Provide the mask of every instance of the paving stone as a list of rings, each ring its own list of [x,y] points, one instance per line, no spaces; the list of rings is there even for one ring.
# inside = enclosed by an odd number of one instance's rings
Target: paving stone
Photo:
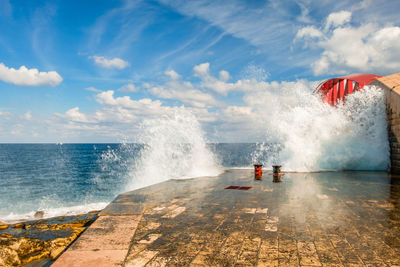
[[[150,262],[152,258],[156,256],[158,253],[157,251],[145,250],[143,250],[134,257],[130,258],[126,258],[128,259],[126,260],[124,266],[129,267],[135,267],[144,266],[149,262]]]
[[[99,267],[116,266],[120,266],[123,264],[126,254],[126,250],[102,250],[100,254],[98,251],[87,251],[69,250],[62,254],[58,260],[51,266],[58,267]]]
[[[244,242],[244,237],[242,233],[240,232],[233,232],[226,240],[224,245],[216,256],[215,259],[216,264],[227,265],[232,265],[235,263],[242,246],[243,240]]]
[[[292,239],[279,239],[278,242],[278,255],[279,265],[298,265],[299,263],[298,253],[297,248],[296,240]]]
[[[338,255],[334,247],[330,241],[326,236],[317,236],[316,240],[314,242],[319,259],[323,266],[324,265],[340,265],[341,263]]]
[[[306,242],[298,241],[297,243],[297,247],[300,260],[300,264],[303,266],[307,265],[308,266],[322,266],[319,260],[314,243],[312,242]]]
[[[129,247],[131,239],[139,222],[140,216],[100,216],[79,238],[71,247],[70,250],[127,250]]]
[[[279,255],[278,250],[278,240],[277,235],[275,236],[271,236],[267,239],[263,239],[260,246],[258,257],[258,261],[257,266],[278,266]]]
[[[242,249],[240,253],[236,262],[236,265],[255,266],[257,261],[257,257],[261,241],[261,238],[255,238],[251,239],[245,239],[242,245]]]

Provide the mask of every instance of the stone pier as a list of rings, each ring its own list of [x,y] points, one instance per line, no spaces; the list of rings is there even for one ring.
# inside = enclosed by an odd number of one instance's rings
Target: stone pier
[[[285,173],[280,183],[273,183],[272,173],[265,173],[262,181],[255,180],[253,170],[236,170],[227,171],[217,177],[209,177],[181,180],[172,180],[119,195],[100,215],[98,219],[85,231],[69,249],[60,256],[53,266],[201,266],[400,266],[400,183],[386,172],[335,172],[313,173]]]

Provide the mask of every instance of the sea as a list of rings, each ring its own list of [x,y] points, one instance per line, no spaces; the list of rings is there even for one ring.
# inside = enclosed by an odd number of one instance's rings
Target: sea
[[[294,99],[289,101],[284,91],[280,92],[280,99],[269,96],[264,100],[261,114],[257,119],[257,130],[262,132],[257,142],[234,143],[210,142],[203,128],[203,123],[192,113],[183,108],[174,114],[143,121],[134,142],[124,142],[109,144],[72,144],[66,143],[30,144],[0,144],[0,222],[13,222],[33,219],[36,211],[44,211],[44,217],[71,215],[102,209],[120,193],[140,188],[171,179],[182,179],[206,176],[217,176],[229,168],[252,168],[255,163],[262,163],[265,169],[271,169],[272,164],[281,164],[284,171],[308,172],[361,170],[386,172],[390,166],[388,136],[386,125],[385,98],[382,90],[374,87],[365,87],[363,91],[354,93],[336,107],[331,107],[310,93],[297,92]],[[273,104],[280,100],[287,105]],[[249,125],[256,124],[250,121]]]

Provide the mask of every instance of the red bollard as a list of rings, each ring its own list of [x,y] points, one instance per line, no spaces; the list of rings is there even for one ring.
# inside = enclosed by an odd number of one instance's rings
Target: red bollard
[[[255,178],[257,180],[262,180],[262,166],[264,165],[260,164],[254,164],[254,168]]]

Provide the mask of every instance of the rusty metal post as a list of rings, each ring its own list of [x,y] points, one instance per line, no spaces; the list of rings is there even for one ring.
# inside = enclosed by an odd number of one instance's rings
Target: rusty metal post
[[[281,167],[283,166],[279,165],[274,165],[272,166],[273,168],[273,174],[274,176],[282,174],[281,173]]]
[[[273,182],[281,182],[282,173],[281,172],[281,165],[274,165],[272,166],[273,170]]]
[[[255,179],[258,180],[262,180],[262,166],[264,165],[260,164],[254,164],[254,169]]]
[[[273,176],[273,181],[274,183],[278,183],[281,182],[281,177],[283,176],[279,175],[277,176]]]

